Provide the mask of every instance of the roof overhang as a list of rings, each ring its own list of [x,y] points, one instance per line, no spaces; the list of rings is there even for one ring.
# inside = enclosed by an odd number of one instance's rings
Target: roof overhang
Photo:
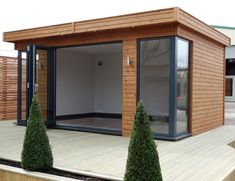
[[[104,18],[77,22],[48,26],[36,28],[21,30],[17,31],[5,32],[3,36],[3,41],[15,43],[15,42],[36,39],[47,38],[56,36],[60,36],[78,34],[101,31],[129,28],[156,25],[178,23],[190,28],[214,40],[227,46],[230,44],[230,39],[225,35],[206,24],[184,11],[177,7],[171,8],[152,11],[138,13]]]

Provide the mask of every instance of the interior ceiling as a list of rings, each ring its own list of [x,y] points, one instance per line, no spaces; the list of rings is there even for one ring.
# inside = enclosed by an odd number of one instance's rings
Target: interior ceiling
[[[73,51],[78,53],[89,54],[108,54],[121,53],[122,51],[122,43],[115,43],[113,44],[103,44],[95,45],[79,46],[75,47],[61,48],[64,50],[69,51]]]

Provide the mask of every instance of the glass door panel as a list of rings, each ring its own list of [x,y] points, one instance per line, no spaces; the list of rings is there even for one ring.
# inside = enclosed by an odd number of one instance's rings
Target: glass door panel
[[[226,76],[225,89],[225,101],[235,101],[235,76]]]
[[[235,101],[235,59],[227,59],[226,62],[226,74],[225,91],[225,101]]]
[[[232,94],[233,92],[232,86],[233,84],[233,79],[231,78],[226,78],[226,90],[225,95],[230,97],[230,96],[234,95]]]
[[[48,126],[51,125],[55,125],[55,49],[46,47],[42,47],[33,45],[27,47],[27,71],[26,69],[27,75],[27,107],[26,105],[27,113],[27,119],[28,117],[32,98],[34,94],[38,95],[42,117]]]
[[[150,119],[150,124],[152,129],[155,134],[163,134],[168,135],[169,133],[169,80],[170,58],[170,39],[166,38],[161,39],[156,39],[144,40],[140,41],[140,73],[139,82],[140,99],[143,103],[149,115]]]
[[[18,51],[18,59],[17,64],[18,68],[17,73],[18,74],[17,79],[17,124],[21,125],[25,125],[26,123],[27,117],[26,113],[27,101],[26,102],[27,96],[27,70],[27,60],[26,62],[27,57],[27,53],[23,51]]]

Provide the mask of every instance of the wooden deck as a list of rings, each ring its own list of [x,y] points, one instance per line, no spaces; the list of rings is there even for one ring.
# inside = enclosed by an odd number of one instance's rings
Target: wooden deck
[[[203,180],[208,181],[217,181],[221,180],[227,175],[235,169],[235,149],[229,146],[228,143],[232,142],[235,138],[235,126],[230,126],[228,125],[209,131],[205,133],[176,142],[161,141],[157,141],[163,176],[165,181],[173,181],[171,180],[184,181],[186,180],[195,181]],[[48,133],[52,146],[54,157],[54,166],[57,167],[77,172],[83,172],[91,174],[96,174],[112,178],[118,180],[122,179],[125,169],[125,163],[127,155],[127,150],[129,138],[122,137],[88,133],[49,129]],[[25,127],[12,125],[12,121],[2,121],[0,124],[0,157],[19,161],[22,145]]]

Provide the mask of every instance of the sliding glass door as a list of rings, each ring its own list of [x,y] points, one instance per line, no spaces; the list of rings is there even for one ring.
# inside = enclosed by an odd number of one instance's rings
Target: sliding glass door
[[[32,45],[27,47],[27,55],[26,60],[27,64],[26,69],[27,78],[26,97],[26,121],[29,116],[30,107],[33,95],[37,94],[39,99],[42,116],[43,120],[45,121],[47,125],[55,125],[55,51],[53,48],[41,47]],[[22,111],[22,104],[19,103],[18,108],[18,112]],[[25,121],[19,115],[18,122]],[[22,94],[19,89],[18,94],[22,99]],[[19,52],[19,60],[22,57]],[[22,75],[23,72],[18,71]],[[23,82],[18,82],[21,83]]]
[[[28,68],[26,59],[27,57],[27,53],[23,51],[18,51],[18,61],[17,63],[18,67],[17,86],[17,123],[20,125],[24,125],[26,124],[27,116],[26,110],[27,104],[27,100],[26,102],[27,96],[27,66]]]
[[[182,135],[188,134],[188,87],[189,47],[189,42],[183,39],[176,37],[166,37],[162,38],[156,38],[139,40],[138,47],[138,96],[140,101],[142,101],[149,115],[151,128],[155,136],[159,138],[170,138],[175,139]]]

